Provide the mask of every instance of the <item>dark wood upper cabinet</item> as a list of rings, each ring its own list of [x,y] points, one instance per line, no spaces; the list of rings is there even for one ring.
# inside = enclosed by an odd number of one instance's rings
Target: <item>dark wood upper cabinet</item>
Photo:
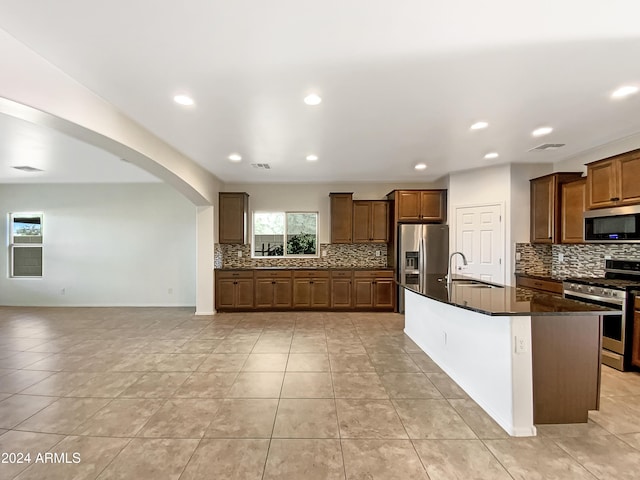
[[[561,187],[561,243],[584,243],[584,224],[583,215],[586,208],[586,179],[584,178],[579,180],[563,184]]]
[[[560,186],[569,181],[579,179],[582,173],[576,172],[560,172],[530,180],[530,235],[531,243],[559,243],[561,230],[560,207],[561,202],[560,195]]]
[[[331,235],[331,243],[352,243],[353,223],[353,193],[330,193],[330,213]]]
[[[220,192],[219,197],[219,243],[224,244],[247,244],[247,239],[248,203],[249,194],[242,192]]]
[[[386,243],[388,240],[389,224],[389,207],[387,201],[353,201],[353,243]]]
[[[587,164],[587,209],[593,209],[627,205],[640,204],[640,183],[638,179],[640,175],[640,150],[636,150]]]
[[[392,196],[395,204],[394,222],[439,223],[446,221],[446,190],[398,190],[393,192],[388,197]]]

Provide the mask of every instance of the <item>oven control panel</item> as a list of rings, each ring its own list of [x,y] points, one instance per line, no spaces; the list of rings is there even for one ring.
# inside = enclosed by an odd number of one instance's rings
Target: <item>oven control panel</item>
[[[571,282],[564,282],[563,285],[564,295],[573,295],[577,297],[599,301],[610,302],[621,304],[625,301],[627,295],[625,290],[614,289]]]

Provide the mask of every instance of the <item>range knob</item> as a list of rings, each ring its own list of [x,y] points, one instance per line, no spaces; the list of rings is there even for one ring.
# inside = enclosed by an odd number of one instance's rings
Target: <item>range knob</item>
[[[591,293],[594,291],[594,287],[590,286],[589,286],[587,290],[590,294]]]

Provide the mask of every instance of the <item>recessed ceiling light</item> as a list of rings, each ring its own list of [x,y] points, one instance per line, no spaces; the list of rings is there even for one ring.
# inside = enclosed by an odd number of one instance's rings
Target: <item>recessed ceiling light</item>
[[[484,157],[486,159],[494,159],[500,156],[499,155],[497,152],[489,152],[491,153],[487,153]]]
[[[320,104],[322,102],[322,98],[318,95],[314,93],[307,95],[304,99],[304,103],[308,105],[313,106]]]
[[[310,154],[312,155],[307,155],[306,158],[307,161],[316,161],[318,160],[318,156],[316,155]]]
[[[228,159],[233,162],[240,162],[242,159],[241,155],[236,153],[235,153],[228,155]]]
[[[471,125],[470,129],[473,130],[479,130],[487,128],[489,125],[489,123],[485,121],[480,121]]]
[[[544,126],[546,127],[542,127],[535,129],[532,133],[533,137],[538,137],[546,135],[552,132],[553,131],[553,127]]]
[[[177,103],[184,106],[191,106],[195,104],[194,100],[190,97],[186,95],[182,94],[178,94],[180,95],[175,95],[173,99]]]
[[[425,170],[427,167],[428,166],[424,163],[419,163],[414,166],[415,171],[416,170]]]
[[[614,91],[611,96],[613,98],[623,98],[634,94],[638,92],[639,88],[636,86],[626,85],[628,86],[623,86]]]

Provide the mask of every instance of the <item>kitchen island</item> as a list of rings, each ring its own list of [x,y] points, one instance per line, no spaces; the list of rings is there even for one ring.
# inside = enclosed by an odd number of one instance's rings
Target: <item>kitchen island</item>
[[[405,288],[405,333],[508,433],[513,436],[536,436],[535,424],[587,422],[588,411],[599,408],[600,364],[602,329],[601,315],[617,313],[608,309],[563,298],[559,294],[537,292],[526,288],[517,288],[457,277],[448,285],[437,275],[426,275],[421,285],[400,284]]]

